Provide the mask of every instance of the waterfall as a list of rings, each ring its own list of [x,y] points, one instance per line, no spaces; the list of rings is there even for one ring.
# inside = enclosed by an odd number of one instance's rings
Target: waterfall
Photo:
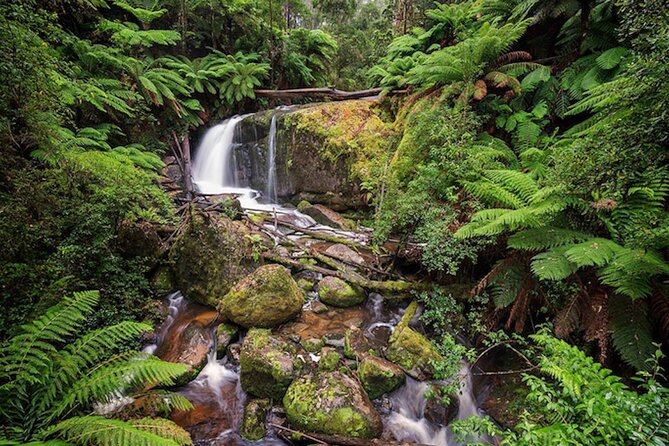
[[[232,152],[236,126],[245,116],[235,116],[209,129],[205,134],[198,148],[193,164],[193,179],[199,190],[204,193],[210,194],[223,193],[226,188],[237,186],[236,181],[237,166]]]
[[[271,119],[269,135],[268,148],[267,176],[266,197],[271,203],[277,203],[276,180],[276,138],[277,118],[277,114],[274,114]]]

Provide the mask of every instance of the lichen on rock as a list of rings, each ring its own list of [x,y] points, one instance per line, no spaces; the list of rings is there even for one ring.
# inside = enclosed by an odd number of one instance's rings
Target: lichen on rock
[[[271,328],[292,319],[300,313],[304,300],[304,295],[286,268],[278,265],[264,265],[240,281],[223,297],[218,306],[219,312],[225,317],[235,323],[244,327]]]

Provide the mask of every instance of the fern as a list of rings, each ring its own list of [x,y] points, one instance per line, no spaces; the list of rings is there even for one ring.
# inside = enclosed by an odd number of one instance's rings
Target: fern
[[[0,420],[2,424],[2,436],[9,441],[40,441],[54,445],[53,439],[59,439],[71,444],[166,444],[190,444],[188,434],[167,420],[123,421],[85,415],[95,403],[106,402],[123,392],[131,393],[141,390],[139,397],[148,398],[154,394],[153,406],[166,410],[172,407],[186,409],[192,407],[184,398],[165,391],[153,393],[151,387],[173,384],[175,379],[187,371],[188,366],[164,362],[150,355],[130,351],[120,354],[114,353],[150,327],[144,324],[126,322],[78,336],[80,329],[97,302],[98,292],[88,291],[68,297],[32,322],[21,327],[20,333],[7,341],[0,350]],[[165,401],[162,405],[154,400],[158,395]]]
[[[610,329],[612,333],[613,345],[624,361],[638,370],[649,370],[651,364],[648,360],[652,358],[656,349],[653,343],[652,329],[649,318],[648,309],[646,302],[632,299],[622,296],[615,296],[609,299]]]

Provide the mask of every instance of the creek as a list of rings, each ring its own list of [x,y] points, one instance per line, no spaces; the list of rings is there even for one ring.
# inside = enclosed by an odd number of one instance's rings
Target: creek
[[[273,425],[282,423],[283,415],[279,400],[266,418],[267,436],[259,442],[248,442],[240,436],[245,404],[250,398],[241,387],[239,369],[239,351],[243,338],[243,331],[234,335],[226,348],[219,348],[217,337],[218,318],[210,308],[190,302],[177,292],[167,297],[168,316],[156,333],[155,343],[145,346],[144,351],[172,361],[188,356],[184,349],[207,348],[205,364],[194,378],[176,390],[195,405],[191,411],[172,414],[172,418],[190,432],[196,445],[248,445],[252,444],[277,445],[286,444]],[[279,204],[277,197],[277,113],[270,118],[263,157],[255,155],[255,159],[265,160],[265,165],[251,169],[260,179],[246,173],[241,160],[250,158],[240,141],[239,126],[248,116],[234,117],[210,128],[201,139],[193,163],[193,179],[201,193],[209,195],[231,195],[238,198],[243,208],[249,211],[289,215],[302,226],[344,236],[352,236],[351,231],[343,231],[316,224],[312,218],[299,212],[292,206]],[[441,446],[457,446],[448,426],[448,422],[482,414],[476,399],[477,392],[468,365],[463,362],[458,378],[461,384],[454,406],[447,410],[427,397],[429,386],[443,383],[417,380],[409,376],[400,388],[372,401],[383,422],[383,440]],[[299,319],[273,330],[280,335],[292,340],[326,339],[326,345],[342,350],[344,334],[352,325],[359,328],[371,348],[382,353],[387,348],[389,339],[405,312],[406,302],[385,299],[380,293],[368,293],[365,303],[349,308],[330,308],[326,312],[318,311],[319,297],[317,290],[308,294]],[[302,361],[318,362],[321,358],[316,354],[303,355]],[[198,331],[199,343],[193,344],[192,330]],[[262,192],[250,186],[255,183],[264,185]],[[411,325],[421,325],[415,316]],[[289,113],[285,108],[279,113]]]

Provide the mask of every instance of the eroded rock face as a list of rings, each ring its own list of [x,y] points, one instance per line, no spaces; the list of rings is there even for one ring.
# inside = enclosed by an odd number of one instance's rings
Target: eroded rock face
[[[266,265],[259,268],[236,284],[223,298],[218,305],[218,309],[221,314],[236,324],[249,328],[253,327],[270,328],[291,320],[300,313],[304,300],[304,295],[286,268],[278,265]]]
[[[289,342],[277,336],[273,336],[269,330],[263,329],[251,329],[247,334],[242,346],[240,357],[240,377],[242,388],[248,393],[260,398],[267,398],[278,399],[282,398],[292,381],[297,370],[295,361],[296,357],[296,347]]]
[[[339,435],[353,437],[371,438],[378,437],[382,430],[382,423],[381,418],[358,382],[354,379],[338,371],[333,371],[304,376],[294,381],[288,389],[283,399],[284,406],[288,420],[296,427],[301,430],[329,435]]]
[[[436,348],[425,336],[409,327],[409,323],[416,311],[417,307],[417,302],[412,302],[406,311],[404,315],[390,338],[388,347],[386,354],[387,359],[402,367],[407,374],[419,380],[425,380],[431,377],[434,372],[433,362],[443,361],[443,358]]]
[[[218,302],[231,288],[235,283],[252,271],[256,266],[252,258],[252,250],[248,229],[242,224],[219,215],[202,213],[194,210],[189,225],[176,241],[170,253],[176,284],[185,296],[191,301],[215,307]]]
[[[318,289],[320,300],[327,304],[339,307],[350,307],[363,303],[366,297],[364,290],[356,285],[349,284],[341,279],[331,276],[327,276],[319,284]]]
[[[405,377],[404,373],[400,367],[388,361],[378,357],[370,355],[366,355],[362,360],[358,368],[358,375],[366,392],[371,399],[375,399],[386,393],[389,393],[401,386],[405,381]]]

